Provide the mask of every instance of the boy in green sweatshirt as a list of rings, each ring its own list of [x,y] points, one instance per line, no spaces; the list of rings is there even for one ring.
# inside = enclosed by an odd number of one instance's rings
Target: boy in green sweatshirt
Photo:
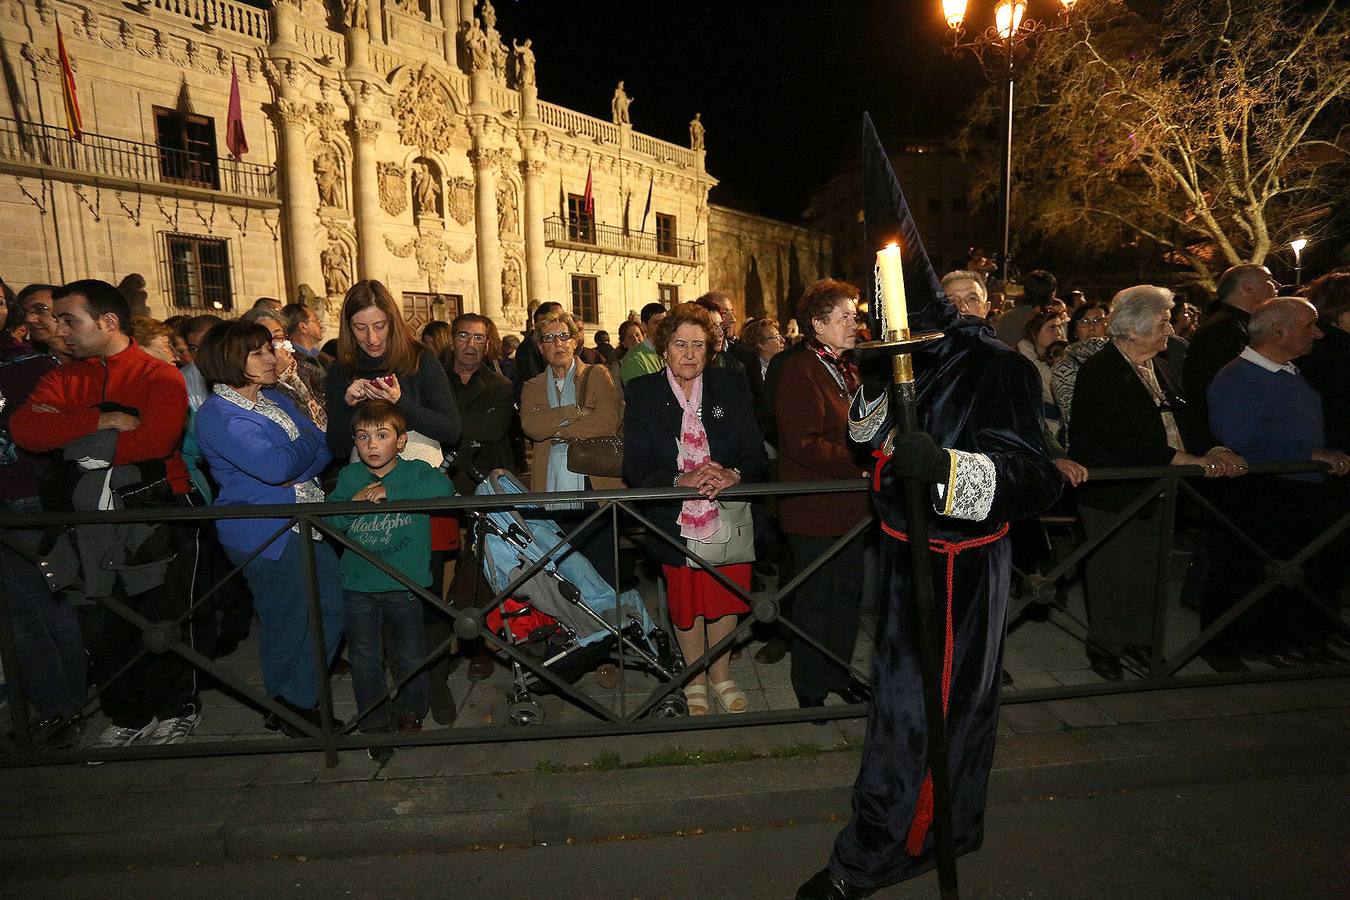
[[[389,731],[391,704],[380,702],[387,691],[383,664],[382,643],[386,625],[390,643],[387,654],[397,680],[416,670],[428,653],[421,601],[404,586],[355,552],[347,551],[341,560],[347,639],[353,686],[359,712],[358,728],[364,733]],[[397,456],[407,443],[406,419],[393,403],[374,399],[360,404],[351,422],[359,461],[342,468],[329,501],[369,501],[373,503],[448,497],[454,493],[449,479],[439,470],[422,461]],[[432,583],[430,567],[430,522],[428,514],[380,513],[355,516],[331,516],[328,520],[361,547],[425,588]],[[423,670],[399,690],[392,702],[399,732],[419,732],[428,709],[428,674]]]

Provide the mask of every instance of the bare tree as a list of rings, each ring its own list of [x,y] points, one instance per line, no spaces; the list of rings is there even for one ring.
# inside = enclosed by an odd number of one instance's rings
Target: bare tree
[[[1197,282],[1212,290],[1218,273],[1233,263],[1260,262],[1300,232],[1309,232],[1350,187],[1350,10],[1337,0],[1309,4],[1295,0],[1232,0],[1216,3],[1170,0],[1153,16],[1136,12],[1122,0],[1079,2],[1069,25],[1044,33],[1019,79],[1014,140],[1014,228],[1073,240],[1083,248],[1109,252],[1144,236],[1162,247],[1169,260],[1190,267]],[[1000,118],[997,87],[979,102],[964,137],[968,148],[985,139]],[[997,189],[996,158],[984,166],[976,189],[986,199]]]

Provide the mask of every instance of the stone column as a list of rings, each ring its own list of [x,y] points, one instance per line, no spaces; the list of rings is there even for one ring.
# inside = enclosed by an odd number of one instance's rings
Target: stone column
[[[440,0],[440,13],[444,30],[443,41],[443,52],[446,63],[452,68],[458,68],[457,50],[459,29],[459,16],[460,12],[458,0]]]
[[[375,148],[381,125],[378,120],[359,116],[353,120],[354,140],[353,144],[354,208],[358,252],[356,266],[359,279],[383,279],[386,268],[383,252],[376,153]]]
[[[544,225],[547,189],[543,182],[545,162],[532,158],[535,152],[527,148],[525,161],[520,164],[524,186],[523,210],[526,265],[526,282],[525,295],[528,300],[549,300],[546,262],[547,254],[545,229]]]
[[[308,284],[319,295],[326,293],[315,232],[317,219],[318,197],[310,159],[305,143],[310,114],[309,104],[283,97],[277,100],[277,110],[281,119],[280,164],[285,189],[283,215],[288,265],[291,279],[288,296],[292,301],[298,297],[299,284]]]
[[[470,151],[470,158],[475,170],[476,253],[480,296],[480,313],[500,322],[503,309],[501,277],[501,257],[500,240],[497,228],[496,183],[497,150],[479,146]]]
[[[368,7],[368,28],[370,39],[380,43],[386,43],[386,38],[384,31],[383,0],[369,0]]]

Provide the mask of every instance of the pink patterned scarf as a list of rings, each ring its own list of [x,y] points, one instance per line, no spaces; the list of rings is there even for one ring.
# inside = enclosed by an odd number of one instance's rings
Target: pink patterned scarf
[[[680,432],[677,442],[677,468],[680,473],[690,472],[710,459],[707,435],[698,413],[701,405],[703,382],[701,374],[695,379],[690,398],[686,398],[683,389],[668,367],[666,373],[672,390],[683,410]],[[721,524],[717,504],[700,497],[683,502],[678,520],[682,537],[704,540],[716,532]]]

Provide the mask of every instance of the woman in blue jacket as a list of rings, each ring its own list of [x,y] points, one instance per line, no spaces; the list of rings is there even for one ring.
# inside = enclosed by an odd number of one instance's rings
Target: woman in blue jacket
[[[325,496],[316,478],[331,460],[324,434],[280,392],[267,389],[278,380],[269,330],[259,323],[235,321],[215,325],[206,335],[196,357],[197,366],[212,385],[212,394],[196,413],[197,440],[219,487],[216,506],[322,503]],[[218,536],[233,564],[239,567],[257,550],[258,554],[244,565],[244,576],[252,592],[260,624],[260,662],[266,691],[310,722],[318,723],[318,676],[314,670],[301,538],[296,525],[273,538],[285,519],[223,519],[217,522]],[[330,664],[343,633],[342,589],[336,553],[328,542],[315,542],[314,547],[326,656]]]

